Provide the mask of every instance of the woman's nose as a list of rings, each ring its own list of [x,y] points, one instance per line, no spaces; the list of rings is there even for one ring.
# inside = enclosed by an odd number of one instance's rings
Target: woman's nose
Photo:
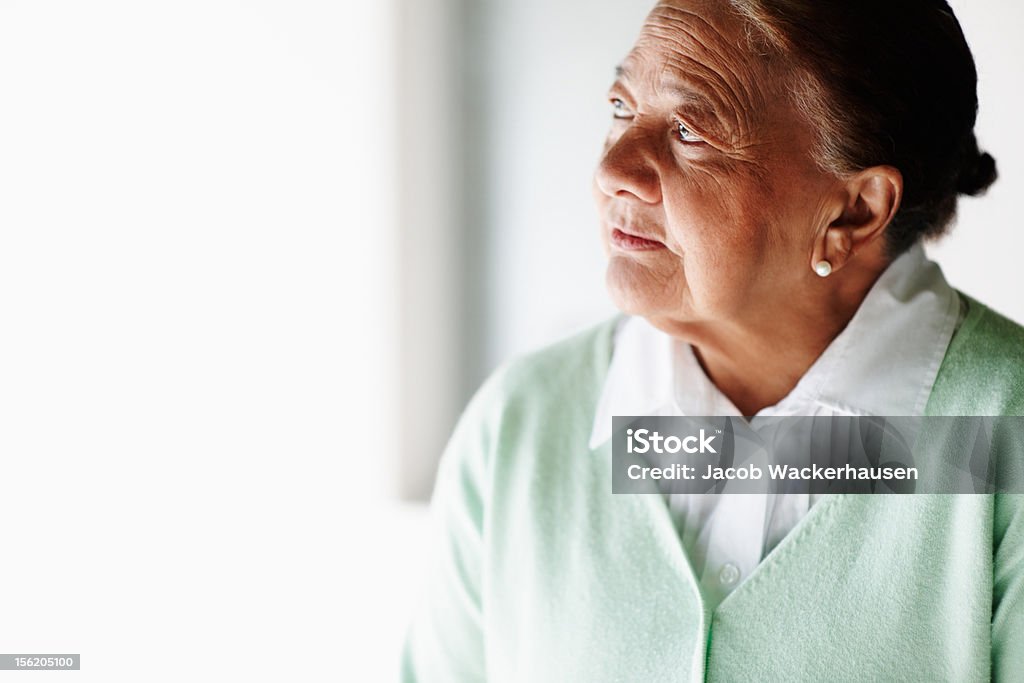
[[[616,139],[611,139],[607,145],[595,173],[596,184],[602,193],[610,197],[623,197],[632,196],[646,203],[656,204],[661,200],[660,179],[656,166],[656,154],[652,144],[652,134],[634,125],[625,131]]]

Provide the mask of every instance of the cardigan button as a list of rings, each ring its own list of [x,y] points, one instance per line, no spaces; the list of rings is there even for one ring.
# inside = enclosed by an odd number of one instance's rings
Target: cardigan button
[[[719,575],[719,579],[723,585],[730,586],[736,583],[740,577],[740,571],[737,566],[731,563],[726,563],[722,568]]]

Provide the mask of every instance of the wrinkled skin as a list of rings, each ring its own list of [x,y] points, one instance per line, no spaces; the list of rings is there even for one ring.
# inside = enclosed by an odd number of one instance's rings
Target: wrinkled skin
[[[810,154],[816,133],[785,95],[791,74],[780,60],[771,61],[749,49],[742,21],[719,2],[673,0],[654,7],[609,93],[614,118],[594,180],[594,193],[601,221],[601,236],[608,258],[607,285],[614,303],[625,312],[646,317],[656,327],[692,343],[711,379],[748,415],[781,399],[846,323],[886,264],[879,239],[899,199],[898,172],[888,169],[849,180],[820,171]],[[813,273],[813,264],[825,257],[837,272],[824,280]],[[645,238],[647,242],[622,236],[622,232]]]

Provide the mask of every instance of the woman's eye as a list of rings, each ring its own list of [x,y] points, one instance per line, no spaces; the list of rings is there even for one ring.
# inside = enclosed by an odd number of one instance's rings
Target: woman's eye
[[[622,119],[630,118],[630,115],[624,101],[619,98],[611,98],[611,102],[613,109],[613,118]]]
[[[703,140],[681,122],[677,122],[677,133],[681,141],[688,143],[703,142]]]

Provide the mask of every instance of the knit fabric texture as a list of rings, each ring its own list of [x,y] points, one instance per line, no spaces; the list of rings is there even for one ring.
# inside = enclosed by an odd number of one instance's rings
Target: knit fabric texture
[[[504,364],[483,385],[464,412],[442,457],[432,506],[435,558],[429,569],[426,595],[406,636],[401,665],[402,681],[588,681],[935,681],[1024,680],[1024,495],[833,495],[818,503],[735,591],[714,610],[708,609],[661,495],[612,495],[610,442],[591,451],[587,441],[612,350],[613,319],[555,345]],[[1024,415],[1024,329],[961,293],[969,308],[945,355],[927,407],[927,415]],[[1003,459],[1012,468],[1024,463],[1020,435],[1009,437]]]

